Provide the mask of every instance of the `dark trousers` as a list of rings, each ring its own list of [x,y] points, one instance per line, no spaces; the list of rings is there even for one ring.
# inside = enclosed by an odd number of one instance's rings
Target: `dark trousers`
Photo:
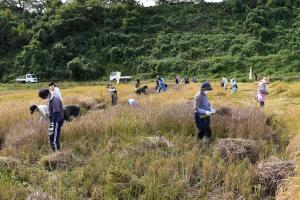
[[[77,117],[78,116],[80,111],[80,107],[78,107],[80,106],[76,107],[76,109],[73,113],[72,116]]]
[[[255,81],[257,81],[257,78],[259,77],[255,76]]]
[[[112,98],[112,104],[113,106],[116,105],[117,101],[117,99],[113,97]]]
[[[201,116],[200,113],[195,113],[195,119],[196,125],[198,129],[199,133],[198,131],[198,137],[201,139],[205,136],[210,138],[211,136],[210,121],[210,117],[203,118],[199,117]]]
[[[260,107],[264,107],[264,102],[260,101]]]
[[[50,136],[50,142],[53,150],[56,151],[60,150],[59,135],[60,137],[61,128],[63,124],[64,120],[63,120],[60,122],[55,123],[54,129],[54,133],[51,135]]]

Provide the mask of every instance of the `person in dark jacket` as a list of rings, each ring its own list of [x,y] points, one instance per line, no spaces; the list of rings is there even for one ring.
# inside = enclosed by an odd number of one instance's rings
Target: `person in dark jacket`
[[[159,87],[159,76],[157,74],[156,81],[156,91]]]
[[[185,84],[189,84],[189,78],[186,76],[184,79]]]
[[[73,115],[73,117],[77,117],[78,116],[80,111],[80,107],[77,105],[76,105],[72,104],[74,105],[69,105],[63,106],[64,112],[64,118],[66,121],[70,121],[70,119]]]
[[[253,73],[255,77],[255,81],[257,81],[258,76],[256,71]]]
[[[39,97],[41,98],[47,103],[48,115],[50,122],[50,126],[48,129],[48,133],[50,137],[50,141],[52,148],[55,152],[60,150],[59,135],[60,137],[61,128],[63,124],[64,120],[64,112],[62,104],[62,102],[59,96],[55,93],[50,92],[48,89],[41,89],[39,92]]]
[[[194,105],[195,119],[196,125],[198,129],[198,134],[196,137],[196,142],[202,139],[203,137],[203,142],[205,146],[209,149],[211,133],[210,124],[210,117],[213,113],[217,112],[213,109],[208,100],[207,93],[208,95],[209,91],[213,90],[210,83],[208,82],[203,82],[199,91],[194,98]]]
[[[140,79],[137,79],[137,81],[135,85],[135,91],[138,95],[142,95],[140,94],[143,93],[146,95],[147,95],[146,90],[147,88],[148,90],[148,86],[140,86]]]

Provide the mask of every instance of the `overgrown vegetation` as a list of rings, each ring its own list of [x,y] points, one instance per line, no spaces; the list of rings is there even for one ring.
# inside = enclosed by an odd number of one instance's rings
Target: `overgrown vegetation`
[[[125,2],[96,0],[92,1],[82,0],[75,0],[70,3],[63,3],[58,0],[46,0],[43,14],[37,8],[29,12],[26,8],[21,11],[8,7],[2,7],[0,15],[0,75],[2,82],[8,82],[19,76],[28,73],[35,73],[42,81],[50,78],[54,81],[65,80],[85,80],[107,78],[106,71],[117,70],[129,75],[136,74],[142,74],[142,78],[154,77],[158,73],[174,77],[179,74],[215,78],[223,75],[232,75],[245,78],[250,66],[264,76],[270,75],[299,74],[300,69],[299,54],[299,35],[300,4],[298,0],[228,0],[221,3],[207,3],[202,1],[198,4],[188,4],[184,5],[144,7],[139,5],[133,0],[129,0]]]
[[[218,83],[213,83],[214,90],[209,94],[210,102],[215,109],[225,106],[231,111],[223,115],[216,114],[211,117],[212,143],[210,152],[201,143],[195,144],[196,127],[193,112],[193,98],[201,84],[177,85],[171,84],[167,92],[159,94],[155,93],[154,84],[149,85],[149,95],[135,95],[134,86],[125,84],[117,86],[119,98],[118,105],[114,107],[108,106],[106,110],[88,111],[75,120],[64,124],[60,140],[63,152],[52,153],[47,134],[48,122],[39,122],[36,115],[30,115],[29,108],[31,104],[44,104],[37,96],[37,91],[10,91],[10,95],[4,91],[0,92],[2,101],[0,111],[3,117],[0,118],[0,135],[2,147],[0,161],[0,198],[5,199],[21,199],[32,198],[39,195],[54,199],[202,199],[262,199],[274,197],[277,187],[287,175],[292,173],[294,162],[286,162],[285,148],[298,126],[296,115],[299,110],[298,106],[292,105],[293,112],[284,115],[280,112],[293,102],[298,102],[298,97],[286,98],[285,94],[289,93],[290,88],[299,87],[298,83],[292,85],[288,83],[289,89],[279,94],[272,93],[267,97],[265,112],[259,108],[253,99],[253,87],[257,88],[257,83],[239,83],[238,96],[229,95]],[[81,100],[87,103],[95,101],[110,104],[111,99],[106,93],[105,85],[62,89],[64,104],[78,104]],[[128,98],[133,98],[139,103],[138,107],[127,107]],[[275,91],[284,83],[277,82],[269,88]],[[298,149],[297,141],[291,143]],[[274,171],[268,170],[271,165]],[[261,173],[263,169],[269,173]],[[297,157],[298,153],[292,156]]]

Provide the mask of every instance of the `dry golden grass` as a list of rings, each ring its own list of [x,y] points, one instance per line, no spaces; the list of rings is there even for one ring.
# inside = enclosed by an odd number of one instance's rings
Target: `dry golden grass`
[[[56,152],[44,157],[41,159],[41,163],[45,168],[49,170],[53,170],[57,169],[62,170],[68,169],[71,163],[74,159],[74,156],[71,151],[62,151],[60,152]]]
[[[62,89],[64,104],[80,104],[81,101],[107,104],[107,110],[88,111],[81,108],[85,115],[64,124],[60,140],[62,149],[69,149],[66,160],[61,152],[52,155],[47,132],[48,122],[41,123],[37,121],[38,114],[30,115],[29,107],[33,104],[45,104],[38,98],[37,91],[13,91],[0,93],[0,112],[3,116],[0,120],[0,138],[2,146],[1,156],[17,158],[21,159],[21,170],[13,174],[7,170],[1,171],[5,181],[0,184],[1,199],[26,199],[30,194],[29,188],[40,187],[54,199],[208,199],[261,199],[262,189],[256,179],[255,171],[257,167],[248,156],[242,156],[238,161],[233,157],[226,160],[217,152],[206,150],[201,143],[195,144],[194,139],[197,129],[194,122],[193,99],[202,84],[171,85],[165,93],[157,94],[153,85],[149,85],[149,95],[135,95],[133,85],[117,85],[118,95],[118,106],[111,107],[111,99],[104,86],[86,87],[79,87],[68,89]],[[290,84],[285,92],[286,84],[277,81],[274,86],[270,84],[270,94],[267,98],[265,107],[262,111],[254,98],[258,83],[239,83],[238,95],[231,95],[216,83],[212,84],[214,90],[208,95],[213,108],[230,108],[230,114],[211,116],[212,146],[216,145],[218,140],[224,138],[241,138],[254,141],[258,144],[259,154],[255,156],[259,163],[263,163],[271,157],[286,158],[285,148],[290,140],[287,152],[291,159],[297,159],[299,150],[299,137],[291,139],[298,134],[300,114],[298,83]],[[281,186],[278,195],[293,194],[289,190],[292,184],[299,185],[294,177]],[[133,97],[140,106],[134,107],[128,106],[126,101]],[[49,167],[58,169],[55,173],[49,172]],[[74,162],[75,157],[85,162],[78,163]],[[265,125],[268,118],[269,125]],[[44,167],[38,163],[44,163]]]
[[[238,139],[227,138],[229,139],[220,139],[218,144],[216,146],[216,152],[220,152],[221,157],[227,159],[232,159],[240,160],[246,158],[247,156],[254,165],[256,163],[260,153],[258,143],[257,141],[242,139],[238,138]]]
[[[41,191],[36,191],[32,192],[26,200],[51,200],[52,198],[50,197],[45,193]]]
[[[277,189],[277,186],[281,183],[282,183],[285,178],[292,173],[294,169],[295,163],[290,161],[283,161],[281,162],[270,162],[262,164],[259,165],[256,173],[259,183],[262,184],[264,192],[263,196],[274,195]]]

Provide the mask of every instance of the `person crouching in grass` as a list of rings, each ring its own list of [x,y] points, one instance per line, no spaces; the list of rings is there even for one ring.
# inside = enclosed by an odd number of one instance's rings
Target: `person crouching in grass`
[[[48,129],[48,133],[50,137],[50,141],[52,148],[54,152],[59,151],[61,151],[60,148],[59,138],[61,130],[64,120],[64,112],[61,99],[60,98],[57,94],[51,92],[47,89],[41,89],[39,92],[39,97],[43,99],[47,104],[48,111],[48,115],[50,122],[50,126]]]
[[[203,137],[203,142],[205,146],[209,149],[210,139],[211,135],[210,122],[210,117],[213,113],[217,112],[213,109],[208,100],[207,93],[208,95],[209,91],[213,90],[210,83],[206,82],[203,82],[201,86],[200,91],[195,95],[194,100],[195,121],[198,129],[198,134],[196,137],[196,143],[199,139],[200,141]]]

